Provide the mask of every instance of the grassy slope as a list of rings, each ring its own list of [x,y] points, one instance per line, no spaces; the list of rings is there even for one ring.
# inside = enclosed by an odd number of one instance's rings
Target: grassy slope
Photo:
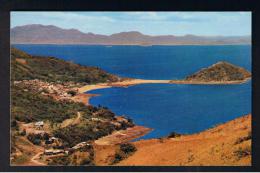
[[[11,81],[29,79],[40,79],[44,81],[51,82],[58,82],[56,81],[67,82],[69,81],[74,82],[80,82],[97,83],[107,81],[117,81],[119,78],[113,75],[107,73],[95,67],[88,67],[75,64],[66,61],[51,57],[38,57],[32,56],[24,52],[14,48],[11,48]],[[12,118],[20,121],[27,122],[43,120],[48,120],[59,123],[66,119],[71,118],[76,115],[78,111],[82,112],[84,117],[91,117],[91,110],[87,107],[80,103],[75,103],[66,101],[56,101],[49,97],[44,96],[30,89],[23,85],[15,86],[11,82],[11,106]]]
[[[43,80],[49,82],[55,82],[59,81],[64,82],[79,82],[90,83],[113,82],[117,81],[120,79],[116,76],[108,73],[102,70],[97,67],[82,66],[77,64],[52,57],[32,56],[24,52],[14,48],[11,48],[11,80],[38,79]]]
[[[133,143],[136,146],[137,150],[132,156],[119,163],[119,165],[174,165],[178,166],[182,165],[189,166],[208,165],[212,166],[225,165],[244,165],[251,166],[251,115],[247,115],[228,122],[211,129],[202,132],[198,134],[189,135],[176,138],[162,139],[164,140],[155,139],[138,141]],[[101,149],[99,154],[103,153]]]

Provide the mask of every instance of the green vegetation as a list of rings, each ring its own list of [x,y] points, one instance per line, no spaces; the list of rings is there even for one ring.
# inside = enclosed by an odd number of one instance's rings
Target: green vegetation
[[[42,140],[48,140],[49,138],[49,134],[47,133],[43,133],[45,134],[28,134],[27,139],[31,142],[36,145],[40,145]]]
[[[52,158],[50,162],[48,162],[48,165],[59,166],[60,165],[65,166],[70,164],[70,160],[69,156],[65,156],[61,157],[58,157]]]
[[[25,130],[19,129],[20,122],[30,123],[38,121],[45,121],[50,123],[51,131],[52,136],[62,139],[62,146],[56,147],[72,147],[81,142],[94,140],[112,133],[113,131],[123,129],[134,126],[133,120],[126,118],[126,121],[115,123],[116,115],[106,107],[98,106],[86,106],[85,104],[71,101],[67,99],[59,100],[54,96],[46,94],[48,90],[36,85],[39,89],[31,87],[22,82],[13,82],[16,81],[38,79],[45,82],[53,82],[52,85],[59,84],[75,84],[78,86],[88,83],[113,82],[121,79],[116,76],[109,74],[98,68],[94,67],[86,67],[52,57],[46,57],[32,56],[12,47],[11,52],[11,137],[11,149],[12,153],[16,153],[16,144],[19,137],[24,136],[35,145],[43,145],[43,142],[49,139],[49,134],[26,134]],[[93,148],[84,148],[71,154],[61,157],[54,158],[50,160],[49,165],[94,165],[94,149]],[[61,128],[60,123],[67,119],[75,118],[79,111],[81,116],[79,122]],[[132,151],[131,147],[127,146],[121,150],[126,155]],[[70,89],[65,91],[73,97],[77,94],[76,90]],[[21,157],[13,162],[21,163],[27,161],[26,158]],[[24,145],[31,145],[29,142]],[[37,80],[30,82],[37,82]]]
[[[66,101],[57,101],[50,97],[43,96],[39,93],[36,93],[32,91],[24,91],[29,89],[22,86],[16,86],[12,85],[11,90],[11,105],[12,107],[11,111],[12,119],[20,121],[29,123],[35,121],[48,120],[54,123],[59,123],[66,119],[71,118],[76,116],[78,111],[82,112],[84,115],[84,117],[89,117],[91,114],[87,107],[82,103],[78,103]]]
[[[29,159],[28,155],[24,154],[21,155],[16,157],[15,157],[12,163],[15,164],[22,164],[28,161]]]
[[[125,144],[120,144],[119,150],[116,152],[115,157],[112,163],[113,164],[114,164],[118,163],[124,159],[125,159],[130,156],[135,152],[137,151],[136,147],[133,144],[129,143],[123,143]]]
[[[94,140],[112,133],[115,129],[116,130],[115,126],[113,125],[109,122],[94,122],[90,121],[90,122],[85,121],[80,123],[81,124],[68,126],[67,127],[58,129],[53,132],[54,136],[55,136],[62,139],[65,147],[71,147],[81,142],[86,141]]]
[[[117,76],[110,74],[104,71],[97,67],[82,66],[77,64],[52,57],[32,56],[24,52],[14,48],[11,48],[11,77],[12,81],[27,80],[34,79],[38,79],[49,82],[58,82],[56,81],[65,82],[88,83],[113,82],[120,80]]]
[[[71,96],[75,96],[77,92],[72,90],[71,90],[66,93],[70,94]]]
[[[251,73],[246,70],[242,68],[226,62],[219,62],[207,68],[201,70],[196,73],[185,78],[185,80],[204,81],[204,82],[211,81],[232,81],[243,80],[247,78],[251,77]]]
[[[60,157],[56,157],[52,158],[50,162],[47,164],[52,165],[67,165],[78,166],[82,165],[87,166],[93,166],[95,165],[94,160],[94,150],[93,146],[84,146],[86,147],[82,148],[78,151],[71,153],[71,154]]]

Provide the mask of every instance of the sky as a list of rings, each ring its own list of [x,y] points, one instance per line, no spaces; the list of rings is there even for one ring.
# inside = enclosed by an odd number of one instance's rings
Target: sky
[[[66,29],[74,28],[86,33],[91,32],[97,34],[110,35],[115,33],[131,31],[138,31],[144,34],[151,35],[184,35],[188,34],[204,36],[238,36],[251,35],[251,12],[30,12],[11,12],[11,27],[33,24],[54,25]]]

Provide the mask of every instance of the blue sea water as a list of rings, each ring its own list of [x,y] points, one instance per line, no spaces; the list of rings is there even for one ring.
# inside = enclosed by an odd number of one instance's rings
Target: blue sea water
[[[94,90],[89,93],[101,94],[101,96],[93,97],[89,102],[94,105],[102,105],[108,107],[116,113],[120,115],[124,114],[132,118],[136,124],[153,128],[154,130],[142,138],[151,138],[165,136],[173,131],[181,133],[191,133],[198,132],[211,127],[251,112],[251,81],[244,84],[230,85],[191,85],[169,84],[145,84],[133,86],[126,88],[114,88]],[[126,77],[149,79],[180,79],[201,69],[220,61],[226,61],[245,68],[251,72],[251,45],[201,46],[151,46],[147,47],[137,46],[111,46],[113,47],[101,46],[69,45],[14,45],[14,46],[31,54],[38,55],[52,56],[75,62],[84,65],[97,66],[111,73]]]

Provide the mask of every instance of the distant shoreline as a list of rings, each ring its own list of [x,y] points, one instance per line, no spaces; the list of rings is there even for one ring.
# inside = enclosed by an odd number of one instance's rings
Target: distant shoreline
[[[139,46],[143,47],[158,46],[229,46],[236,46],[247,45],[251,46],[252,45],[251,43],[247,44],[243,43],[231,44],[153,44],[149,45],[135,44],[93,44],[71,43],[64,43],[66,44],[60,43],[11,43],[11,47],[13,45],[74,45],[91,46]]]

